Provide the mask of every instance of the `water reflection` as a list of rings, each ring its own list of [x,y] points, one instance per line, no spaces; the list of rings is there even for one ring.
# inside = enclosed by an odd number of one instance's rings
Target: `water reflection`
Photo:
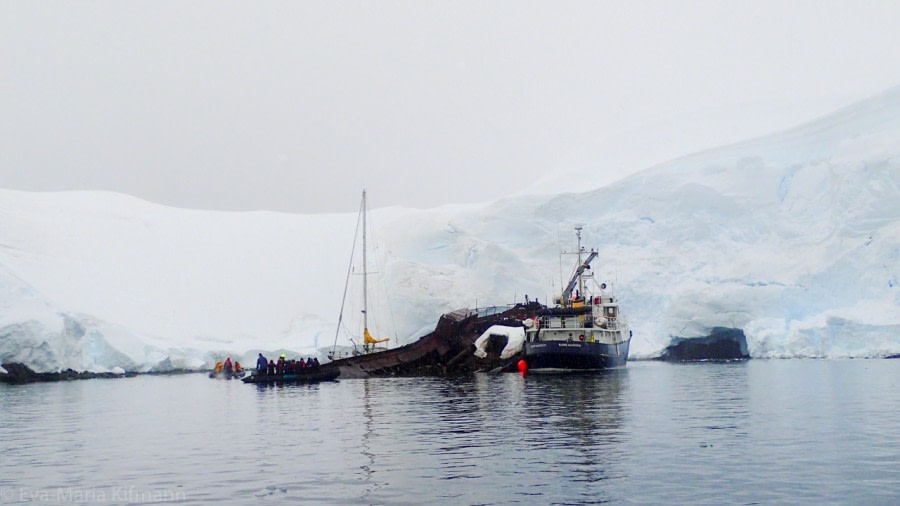
[[[191,504],[267,503],[272,504],[528,504],[613,502],[674,503],[896,502],[900,477],[900,431],[895,421],[900,405],[900,361],[753,361],[735,364],[695,364],[635,363],[622,370],[587,376],[477,375],[466,378],[384,378],[256,388],[236,382],[210,380],[204,376],[144,377],[124,380],[0,387],[0,494],[48,491],[70,486],[85,490],[134,485],[138,491],[181,491]]]
[[[628,370],[615,370],[599,374],[547,375],[478,375],[473,379],[474,401],[466,404],[473,407],[481,428],[487,436],[480,442],[495,451],[482,451],[480,466],[496,477],[491,485],[499,488],[502,496],[519,497],[526,501],[549,497],[564,498],[577,504],[612,498],[602,485],[605,480],[626,477],[620,461],[624,454],[623,444],[627,442],[626,420],[627,412],[622,401],[622,393],[627,388]],[[564,484],[581,483],[580,487],[572,488]]]
[[[626,414],[621,401],[621,394],[627,383],[628,370],[613,370],[599,374],[555,376],[547,377],[535,376],[529,378],[529,404],[533,413],[551,413],[551,416],[535,417],[534,422],[539,424],[544,420],[543,430],[536,433],[549,443],[541,446],[560,452],[554,455],[562,471],[561,478],[566,482],[583,484],[570,491],[554,491],[554,495],[559,494],[572,495],[579,502],[604,502],[615,498],[605,485],[606,480],[628,478],[622,467],[623,445],[626,438],[624,428]]]
[[[360,468],[366,483],[364,491],[362,495],[363,502],[369,502],[368,499],[380,488],[379,484],[375,479],[376,457],[371,448],[372,442],[372,438],[376,436],[375,431],[375,423],[370,395],[372,395],[372,390],[370,380],[365,380],[362,382],[363,388],[362,405],[363,426],[361,448],[360,452],[363,458],[363,462]]]

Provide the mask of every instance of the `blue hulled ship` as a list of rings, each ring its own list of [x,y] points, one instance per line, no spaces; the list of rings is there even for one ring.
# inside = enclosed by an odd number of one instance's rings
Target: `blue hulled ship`
[[[581,245],[581,227],[576,227],[578,245],[576,253],[578,259],[574,273],[562,294],[554,301],[555,306],[541,309],[535,317],[525,321],[524,359],[529,371],[560,371],[601,369],[619,367],[626,365],[632,335],[627,321],[620,313],[619,303],[610,286],[605,283],[596,283],[589,264],[599,256],[596,251],[586,251]]]

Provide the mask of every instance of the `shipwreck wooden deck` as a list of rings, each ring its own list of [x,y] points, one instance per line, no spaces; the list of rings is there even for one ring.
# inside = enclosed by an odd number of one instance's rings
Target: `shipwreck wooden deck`
[[[414,342],[397,348],[340,359],[322,365],[323,368],[337,368],[342,370],[342,376],[382,376],[389,375],[406,376],[443,375],[455,372],[456,368],[464,369],[463,358],[474,350],[473,343],[484,330],[497,322],[519,320],[535,312],[541,306],[532,304],[527,306],[519,305],[481,317],[474,311],[467,309],[461,309],[442,315],[433,331]]]

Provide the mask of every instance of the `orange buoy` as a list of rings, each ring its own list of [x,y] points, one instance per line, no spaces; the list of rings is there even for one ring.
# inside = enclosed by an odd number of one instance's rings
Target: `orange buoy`
[[[517,362],[517,367],[519,372],[524,374],[527,370],[527,363],[524,359],[520,359],[518,363]]]

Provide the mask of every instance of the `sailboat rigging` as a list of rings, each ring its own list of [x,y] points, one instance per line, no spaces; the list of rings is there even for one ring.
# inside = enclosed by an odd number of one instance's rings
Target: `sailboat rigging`
[[[389,338],[375,339],[369,331],[368,322],[369,301],[368,291],[367,240],[367,194],[363,189],[362,197],[352,249],[350,263],[348,269],[336,331],[334,344],[328,356],[331,360],[340,358],[337,349],[337,342],[343,323],[343,315],[346,304],[350,278],[353,273],[353,263],[356,247],[356,240],[359,235],[361,223],[362,253],[362,296],[363,338],[362,351],[352,337],[350,340],[353,345],[353,355],[365,354],[385,349],[376,345],[389,341]]]

